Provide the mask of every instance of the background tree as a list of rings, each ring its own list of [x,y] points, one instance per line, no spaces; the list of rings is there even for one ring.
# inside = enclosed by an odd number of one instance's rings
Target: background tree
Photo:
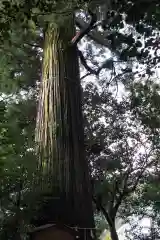
[[[156,167],[158,163],[157,159],[159,151],[158,145],[151,141],[150,140],[150,135],[147,135],[144,128],[137,119],[135,119],[131,112],[131,103],[124,99],[119,103],[112,97],[110,93],[106,93],[99,94],[97,88],[88,84],[84,93],[85,105],[85,109],[87,120],[90,124],[87,125],[86,134],[89,138],[87,139],[88,143],[88,155],[91,164],[93,181],[95,193],[94,201],[98,210],[100,210],[104,215],[109,225],[111,231],[112,239],[119,239],[116,235],[115,222],[117,216],[121,218],[125,216],[134,214],[135,208],[132,212],[132,202],[138,200],[139,194],[133,195],[136,189],[141,192],[141,186],[152,173],[148,172],[150,168]]]

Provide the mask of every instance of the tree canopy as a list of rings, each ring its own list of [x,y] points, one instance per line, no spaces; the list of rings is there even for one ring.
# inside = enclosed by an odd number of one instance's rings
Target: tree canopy
[[[91,178],[93,203],[96,219],[103,213],[103,224],[108,227],[111,233],[112,240],[116,240],[115,218],[122,218],[127,222],[130,216],[147,214],[158,226],[159,222],[160,199],[158,182],[160,169],[159,160],[160,141],[159,136],[160,122],[159,87],[159,80],[156,74],[160,62],[159,47],[160,43],[159,39],[160,1],[141,0],[123,1],[83,1],[71,0],[67,2],[63,0],[59,1],[42,0],[38,1],[7,0],[0,3],[0,97],[0,186],[0,226],[2,239],[14,239],[14,234],[20,225],[19,231],[23,234],[30,225],[30,216],[37,211],[32,208],[32,201],[36,197],[31,188],[35,167],[35,132],[37,109],[38,91],[41,85],[40,81],[42,77],[42,60],[44,56],[44,48],[45,34],[48,24],[59,25],[64,29],[70,15],[75,15],[74,23],[77,29],[83,30],[89,23],[91,16],[88,9],[96,14],[97,20],[93,28],[78,44],[80,65],[82,74],[84,127],[85,149]],[[76,60],[73,56],[71,61],[75,64]],[[67,39],[69,47],[72,39]],[[125,94],[120,94],[121,90]],[[137,238],[141,237],[139,233]]]

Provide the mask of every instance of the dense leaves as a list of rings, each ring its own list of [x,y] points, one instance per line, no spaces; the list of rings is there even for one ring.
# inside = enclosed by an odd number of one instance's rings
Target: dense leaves
[[[25,208],[29,204],[28,199],[26,193],[29,192],[32,175],[35,163],[35,158],[33,148],[34,147],[33,143],[34,123],[33,119],[35,118],[35,105],[33,99],[28,101],[24,100],[20,100],[16,104],[12,99],[11,103],[1,100],[0,136],[0,163],[1,167],[0,174],[0,188],[1,210],[1,214],[0,218],[1,224],[1,239],[10,239],[11,235],[15,235],[18,215],[17,211],[19,211],[21,207]],[[18,202],[19,194],[21,194],[20,202]]]
[[[150,206],[155,214],[155,206],[159,206],[160,198],[157,188],[153,187],[157,179],[158,171],[156,175],[155,171],[159,166],[159,125],[155,125],[153,118],[153,111],[157,112],[154,116],[157,123],[159,122],[159,109],[158,100],[155,104],[155,99],[159,98],[158,88],[155,92],[154,84],[151,84],[143,86],[140,82],[134,85],[133,92],[131,90],[131,101],[127,98],[123,98],[123,102],[119,102],[108,92],[107,94],[107,89],[100,94],[97,88],[94,84],[87,84],[84,93],[85,106],[86,132],[86,143],[88,156],[91,166],[91,171],[96,207],[97,210],[103,213],[110,226],[116,218],[124,218],[126,221],[129,216],[146,213],[146,209]],[[139,100],[137,106],[132,104],[136,98]],[[151,91],[144,91],[148,87]],[[144,118],[148,118],[147,125]],[[152,109],[152,114],[149,113],[150,109]],[[153,220],[155,215],[153,214]]]

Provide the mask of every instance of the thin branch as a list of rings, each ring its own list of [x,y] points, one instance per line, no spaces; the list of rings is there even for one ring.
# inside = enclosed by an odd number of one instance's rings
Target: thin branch
[[[92,74],[90,72],[86,74],[79,79],[82,80],[88,76]]]
[[[131,189],[129,189],[128,193],[133,192],[135,191],[140,180],[140,179],[145,171],[147,167],[151,166],[149,165],[153,165],[152,164],[155,160],[152,161],[145,166],[141,171],[139,174],[139,175],[135,181],[135,183]]]
[[[37,44],[25,43],[24,44],[24,48],[25,46],[26,45],[37,48],[41,48],[43,47]]]
[[[98,33],[95,29],[93,30],[87,34],[90,38],[99,44],[108,48],[110,48],[110,44],[108,40],[106,39],[105,38],[105,34],[103,33]],[[85,29],[86,27],[86,22],[84,20],[77,17],[75,20],[77,26],[81,29]]]
[[[115,74],[114,62],[116,62],[112,60],[114,59],[108,59],[104,62],[102,64],[97,70],[92,69],[87,63],[86,59],[85,58],[80,50],[78,50],[78,54],[80,58],[82,64],[88,72],[88,73],[81,77],[81,80],[88,76],[93,74],[94,75],[98,76],[101,70],[104,68],[111,70],[112,70],[111,75],[111,79],[112,81],[112,75]],[[111,81],[109,83],[110,84]]]
[[[89,73],[90,71],[90,74],[95,74],[96,76],[97,72],[98,71],[91,69],[93,68],[89,67],[86,61],[86,60],[83,55],[81,51],[79,50],[78,49],[78,54],[80,58],[82,64]]]

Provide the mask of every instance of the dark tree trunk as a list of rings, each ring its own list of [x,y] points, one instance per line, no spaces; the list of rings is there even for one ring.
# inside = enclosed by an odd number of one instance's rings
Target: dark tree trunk
[[[75,32],[73,18],[69,17],[64,24],[60,26],[53,24],[49,24],[45,34],[44,54],[43,63],[42,78],[37,119],[36,133],[36,137],[38,161],[38,185],[42,187],[41,191],[50,192],[55,201],[51,204],[54,209],[52,213],[52,219],[76,226],[85,227],[93,227],[93,220],[92,205],[88,167],[84,152],[84,142],[83,121],[81,101],[81,90],[79,71],[79,67],[77,51],[77,47],[69,44]]]
[[[113,223],[109,226],[110,230],[111,238],[113,240],[119,240],[118,236],[115,225],[115,222]]]

